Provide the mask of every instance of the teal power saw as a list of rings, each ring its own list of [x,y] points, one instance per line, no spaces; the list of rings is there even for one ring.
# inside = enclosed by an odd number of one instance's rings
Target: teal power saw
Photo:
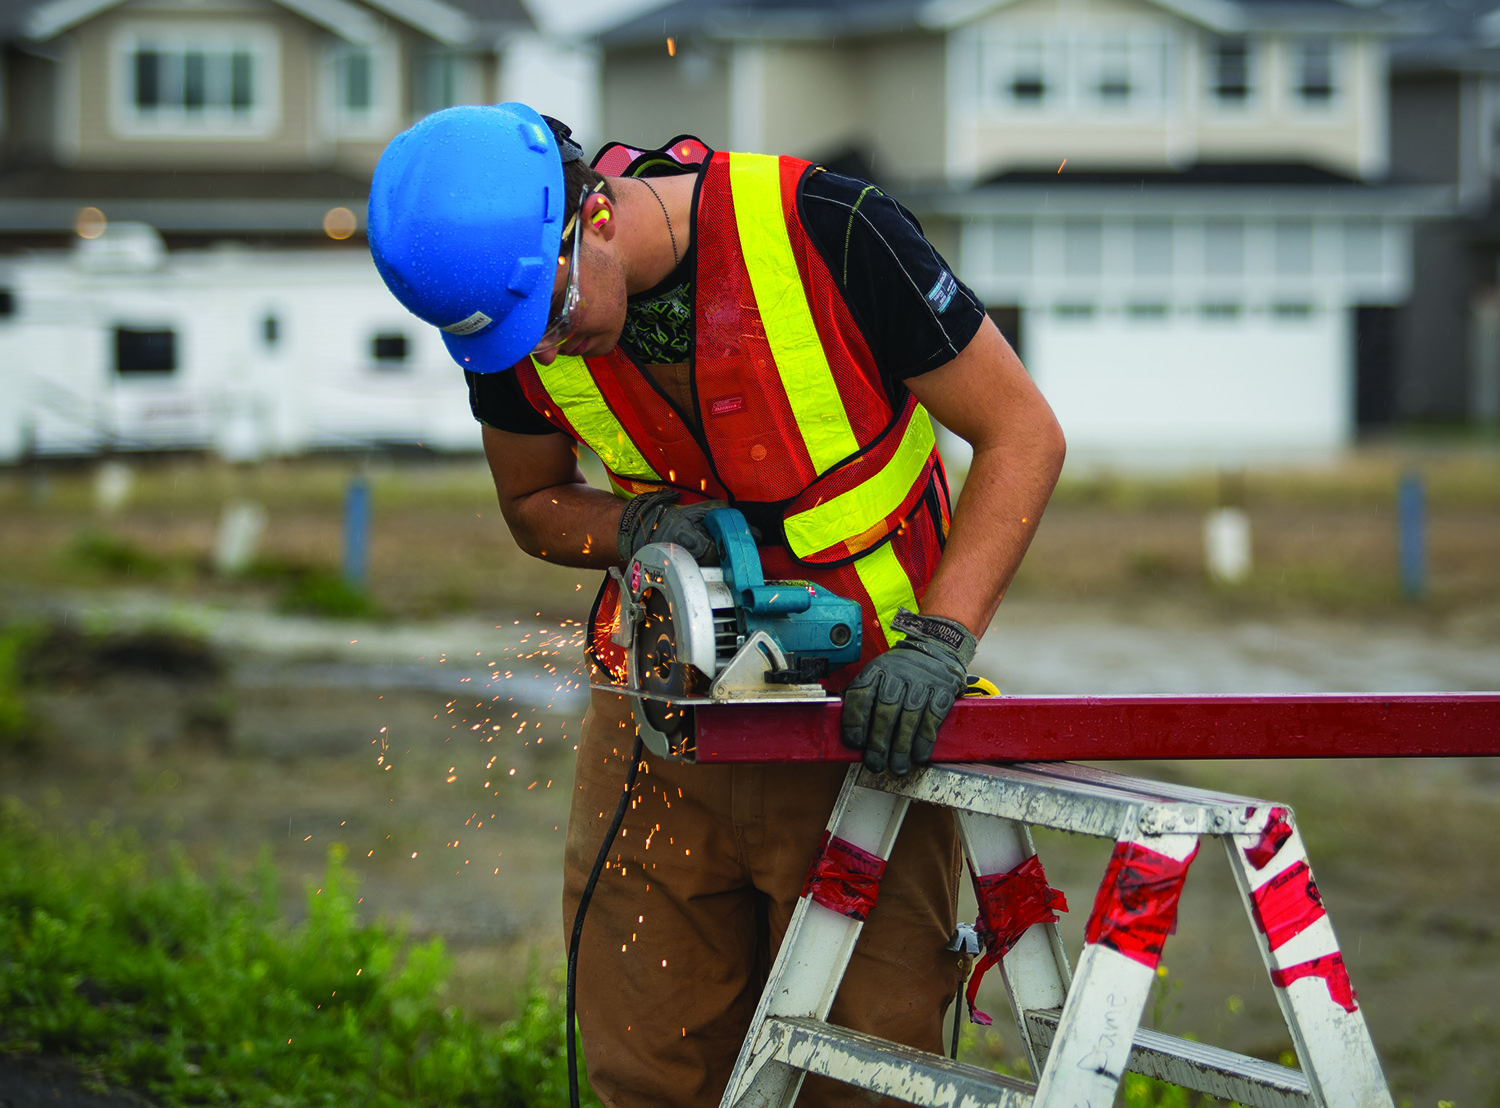
[[[835,669],[857,661],[861,652],[861,607],[856,601],[835,595],[807,581],[766,581],[753,537],[743,514],[732,507],[708,511],[704,522],[720,553],[719,566],[700,565],[682,546],[652,543],[641,548],[624,570],[610,569],[620,586],[621,618],[612,640],[626,652],[624,684],[594,686],[629,696],[646,747],[661,757],[691,757],[694,706],[735,702],[814,704],[833,701],[818,681]]]

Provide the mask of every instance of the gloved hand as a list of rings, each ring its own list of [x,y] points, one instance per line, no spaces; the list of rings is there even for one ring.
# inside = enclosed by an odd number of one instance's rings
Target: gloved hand
[[[718,565],[718,551],[703,522],[708,510],[729,506],[723,500],[710,500],[682,506],[676,504],[680,494],[672,489],[638,495],[627,504],[621,517],[617,541],[617,550],[623,562],[628,563],[641,547],[651,543],[674,543],[686,549],[699,564]]]
[[[888,651],[869,662],[844,693],[841,730],[845,746],[864,751],[863,765],[876,772],[886,769],[899,776],[905,775],[913,764],[926,764],[932,753],[938,729],[957,697],[963,694],[967,681],[967,668],[977,648],[977,639],[961,623],[940,617],[915,615],[902,609],[891,625],[907,636]]]

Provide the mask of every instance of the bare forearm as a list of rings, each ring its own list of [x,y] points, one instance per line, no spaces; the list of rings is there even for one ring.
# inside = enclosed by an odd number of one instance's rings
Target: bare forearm
[[[957,620],[980,637],[988,627],[1031,542],[1060,471],[1063,454],[1062,438],[1051,422],[1035,429],[1034,440],[1018,451],[1016,444],[978,446],[954,514],[945,551],[921,604],[922,612]]]
[[[602,569],[619,564],[616,539],[623,502],[610,494],[581,483],[546,488],[502,504],[502,512],[517,543],[527,553],[550,562],[571,567]]]

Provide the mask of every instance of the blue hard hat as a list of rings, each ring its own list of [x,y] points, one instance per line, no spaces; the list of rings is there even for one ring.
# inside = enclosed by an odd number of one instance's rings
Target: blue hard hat
[[[368,242],[377,268],[391,292],[414,314],[440,328],[450,353],[463,368],[483,373],[508,369],[532,350],[547,326],[561,240],[564,208],[562,164],[555,135],[538,112],[518,102],[487,106],[457,106],[434,113],[390,141],[373,175],[368,213]]]

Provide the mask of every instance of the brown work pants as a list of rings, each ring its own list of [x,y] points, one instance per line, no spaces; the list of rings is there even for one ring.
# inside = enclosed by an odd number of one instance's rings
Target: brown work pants
[[[698,766],[666,761],[647,754],[624,822],[592,898],[582,935],[577,978],[578,1009],[590,1085],[608,1108],[661,1108],[718,1104],[848,767],[838,764]],[[955,927],[960,854],[952,813],[934,806],[912,804],[831,1012],[831,1022],[933,1052],[943,1051],[943,1017],[965,969],[959,956],[943,949]],[[625,698],[594,691],[579,747],[565,863],[564,934],[569,935],[579,899],[621,794],[636,730]],[[872,1104],[876,1097],[824,1079],[808,1077],[798,1105]]]

